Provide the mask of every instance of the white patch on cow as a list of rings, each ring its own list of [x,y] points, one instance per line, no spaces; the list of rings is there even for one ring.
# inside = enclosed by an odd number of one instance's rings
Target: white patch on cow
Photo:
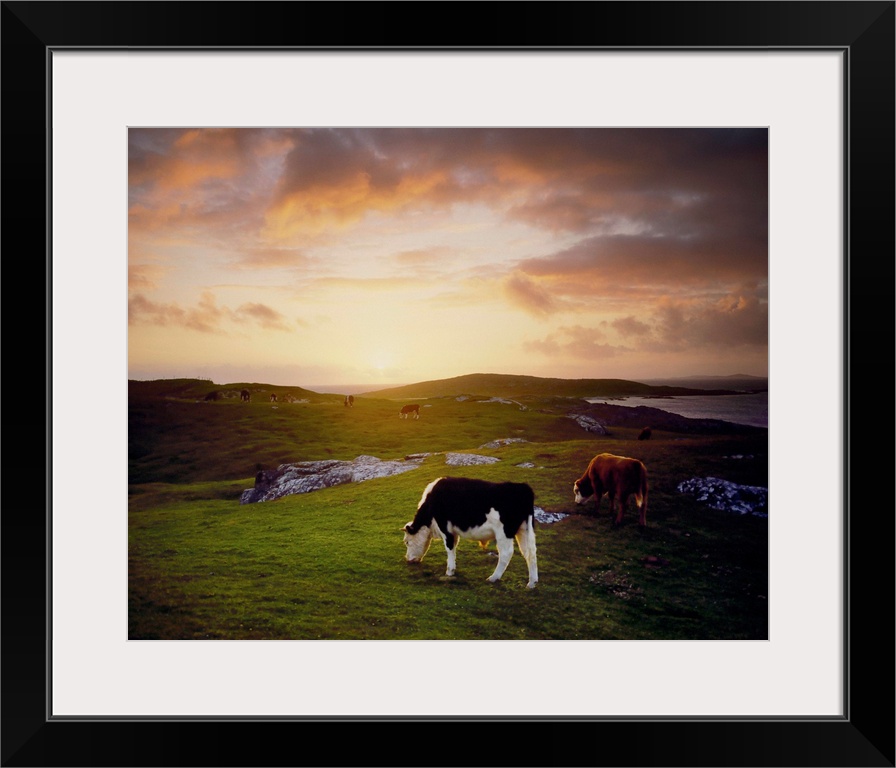
[[[407,548],[406,559],[408,563],[416,563],[421,562],[431,546],[434,534],[433,528],[437,531],[444,541],[444,538],[433,520],[433,527],[423,525],[415,534],[410,534],[407,529],[414,521],[410,521],[405,525],[404,542]],[[418,511],[434,487],[443,477],[434,480],[427,485],[423,492],[417,507]]]
[[[508,538],[505,534],[499,511],[491,507],[483,524],[464,530],[448,523],[448,533],[452,533],[457,539],[469,539],[481,542],[495,540],[499,558],[497,566],[487,581],[496,582],[502,577],[513,555],[515,538],[529,569],[529,577],[528,588],[534,588],[538,579],[535,538],[533,529],[527,521],[523,523],[514,538]],[[446,547],[448,558],[447,576],[453,576],[455,572],[457,543],[451,550]],[[437,525],[433,525],[434,534],[438,534],[444,543],[445,537]]]
[[[441,476],[427,485],[422,495],[417,507],[418,511],[421,508],[426,499],[433,488],[439,481],[443,479]]]
[[[580,505],[583,504],[592,498],[593,494],[586,496],[582,496],[579,490],[578,482],[574,483],[575,503]]]
[[[486,517],[486,521],[482,525],[471,528],[467,530],[463,530],[456,527],[449,521],[448,526],[448,533],[451,533],[461,538],[471,539],[477,541],[489,541],[494,539],[498,540],[505,538],[500,516],[499,512],[492,507]]]
[[[428,551],[432,542],[433,536],[433,530],[428,526],[423,526],[414,534],[408,533],[406,525],[404,537],[404,542],[407,548],[406,555],[407,562],[412,563],[416,563],[421,562]],[[411,525],[410,521],[407,525]]]

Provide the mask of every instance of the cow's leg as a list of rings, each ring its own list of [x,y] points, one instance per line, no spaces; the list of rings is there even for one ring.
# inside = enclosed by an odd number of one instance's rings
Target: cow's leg
[[[445,537],[444,541],[447,553],[447,563],[446,576],[454,576],[456,571],[456,550],[457,538],[449,532]]]
[[[618,499],[618,512],[614,522],[614,525],[618,526],[622,523],[624,515],[628,500],[628,496],[626,494],[622,494]]]
[[[529,522],[524,522],[516,535],[516,540],[520,549],[521,553],[526,561],[529,573],[529,580],[527,587],[531,589],[534,588],[538,581],[538,577],[536,547],[534,529]]]
[[[513,539],[501,538],[496,540],[499,557],[498,563],[495,570],[488,579],[489,582],[495,582],[499,580],[505,571],[512,557],[514,549],[513,543]]]
[[[602,497],[604,493],[604,488],[598,477],[592,475],[591,479],[592,487],[594,492],[595,504],[594,513],[596,517],[599,513]]]
[[[613,524],[614,526],[618,525],[621,520],[621,509],[618,514],[618,516],[616,512],[617,502],[622,500],[617,500],[616,496],[612,493],[608,493],[609,503],[609,509],[611,518],[613,518]]]

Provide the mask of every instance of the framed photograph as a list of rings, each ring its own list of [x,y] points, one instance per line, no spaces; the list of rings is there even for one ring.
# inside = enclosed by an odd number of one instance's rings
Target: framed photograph
[[[894,350],[894,2],[806,2],[410,4],[3,2],[2,33],[7,262],[41,230],[43,265],[45,344],[36,368],[46,371],[46,498],[41,515],[7,502],[4,517],[3,765],[276,765],[390,765],[453,764],[667,766],[894,766],[893,516],[881,486],[892,474],[892,400],[880,356]],[[335,241],[304,232],[318,249],[239,243],[228,190],[206,183],[240,155],[202,144],[215,127],[231,128],[227,141],[252,145],[253,173],[267,181],[265,205],[249,212],[269,230],[288,231],[296,206],[319,206],[290,181],[288,152],[301,129],[313,158],[302,172],[353,173],[335,144],[352,139],[377,158],[382,184],[392,190],[370,207],[390,234],[395,260],[444,281],[436,261],[453,258],[465,236],[505,246],[535,235],[477,223],[474,201],[451,198],[473,216],[441,228],[445,251],[428,252],[385,215],[398,204],[396,190],[433,200],[453,193],[401,172],[409,143],[429,162],[455,147],[502,143],[501,178],[526,188],[536,155],[572,179],[565,150],[608,169],[575,207],[551,195],[500,198],[509,221],[537,220],[569,265],[577,260],[568,217],[577,211],[605,236],[636,238],[640,256],[662,232],[639,225],[638,215],[658,202],[659,137],[675,144],[682,193],[656,218],[681,241],[696,237],[698,217],[713,216],[713,233],[739,244],[740,264],[768,256],[763,292],[739,297],[738,309],[762,308],[768,382],[768,565],[761,632],[740,615],[711,636],[587,637],[401,639],[375,633],[285,639],[241,627],[235,634],[166,634],[165,609],[135,625],[129,577],[141,557],[167,557],[176,545],[142,554],[129,538],[129,379],[179,378],[185,369],[156,367],[181,341],[128,322],[139,314],[155,328],[219,322],[308,329],[321,315],[290,317],[214,278],[235,299],[225,307],[213,297],[152,299],[127,288],[161,279],[135,252],[150,246],[186,268],[185,232],[165,229],[185,203],[146,190],[182,189],[203,177],[202,227],[239,270],[283,260],[337,264]],[[566,272],[547,286],[540,247],[519,251],[531,267],[489,282],[469,269],[464,289],[482,297],[495,285],[524,314],[576,299]],[[488,757],[442,756],[432,727],[502,736]],[[371,254],[355,242],[320,288],[330,305]],[[439,16],[430,40],[384,44],[412,10]],[[584,341],[568,323],[528,345],[534,358]],[[730,190],[737,206],[696,206],[687,178]],[[227,407],[261,396],[268,411],[302,403],[281,387],[260,393],[247,386]],[[360,410],[363,392],[324,387],[341,417]],[[613,165],[588,151],[598,133],[636,163]],[[345,197],[314,219],[321,228],[340,226],[353,209]],[[451,185],[477,185],[474,164],[455,164]],[[631,317],[616,320],[617,338],[632,338],[648,326]],[[426,404],[391,420],[396,428],[427,420]],[[372,376],[390,369],[385,347],[364,363]],[[500,13],[509,31],[491,40],[486,17]],[[211,381],[243,381],[220,367],[199,370]],[[614,185],[623,168],[640,173],[640,187]],[[315,384],[337,385],[338,368],[319,368]],[[606,261],[620,268],[636,254],[622,248]],[[705,326],[721,336],[721,313],[705,313]],[[714,567],[717,576],[735,578],[735,560]],[[409,334],[439,333],[420,316]],[[857,388],[886,380],[884,398]],[[459,300],[445,289],[430,298],[446,305]],[[273,481],[259,464],[255,491]],[[667,327],[674,326],[674,298],[667,294]],[[760,365],[739,350],[730,363]],[[763,213],[753,229],[744,207]],[[369,321],[390,311],[381,298]],[[654,624],[676,620],[664,607]],[[539,581],[532,556],[528,586]],[[600,207],[611,196],[618,216]],[[521,555],[509,568],[525,575]],[[348,182],[338,194],[362,194]],[[586,349],[613,352],[591,339]],[[352,331],[333,323],[336,339]]]

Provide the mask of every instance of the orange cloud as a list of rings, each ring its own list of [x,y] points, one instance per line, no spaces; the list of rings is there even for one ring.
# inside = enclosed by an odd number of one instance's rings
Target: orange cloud
[[[607,337],[600,329],[580,326],[565,326],[539,340],[530,340],[522,343],[525,350],[539,353],[554,358],[562,358],[581,361],[597,361],[629,352],[631,348],[604,342]]]
[[[502,285],[505,295],[512,304],[537,317],[544,317],[560,310],[560,302],[540,284],[531,278],[520,272],[515,272],[505,279]]]
[[[177,326],[204,333],[226,333],[225,324],[243,325],[247,321],[266,329],[286,331],[290,330],[289,325],[280,313],[263,304],[255,303],[242,304],[236,311],[219,306],[213,293],[203,291],[197,304],[192,307],[184,308],[175,303],[152,302],[142,294],[136,294],[129,299],[129,326],[144,325]]]
[[[291,268],[308,266],[311,262],[308,256],[297,250],[289,248],[271,248],[257,249],[248,250],[236,263],[237,267],[245,269],[284,268]]]
[[[318,234],[330,228],[342,228],[359,221],[369,212],[388,212],[411,205],[425,205],[428,198],[437,196],[436,191],[447,183],[445,175],[438,173],[422,176],[407,176],[400,178],[393,187],[379,187],[374,185],[368,172],[358,172],[347,178],[338,179],[332,184],[319,184],[287,193],[265,213],[264,236],[277,241],[288,240],[300,234]]]
[[[417,249],[405,251],[397,253],[393,257],[398,264],[405,266],[420,267],[439,263],[444,261],[451,257],[453,253],[452,249],[438,246],[426,249]]]
[[[280,313],[265,305],[257,303],[248,303],[242,305],[237,309],[235,314],[237,318],[247,318],[255,322],[262,327],[266,329],[288,331],[289,327]]]
[[[158,279],[162,277],[168,270],[158,265],[140,264],[130,264],[128,268],[128,287],[129,291],[138,289],[149,290],[156,288]]]

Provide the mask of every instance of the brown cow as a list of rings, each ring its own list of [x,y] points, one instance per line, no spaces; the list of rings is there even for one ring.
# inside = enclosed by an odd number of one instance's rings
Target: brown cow
[[[407,418],[413,413],[415,419],[419,418],[419,411],[420,407],[419,404],[410,404],[402,407],[400,411],[400,418]]]
[[[652,434],[652,431],[650,427],[645,427],[640,433],[638,437],[639,441],[651,439],[650,438]]]
[[[276,393],[271,393],[270,398],[270,402],[277,402],[277,397]]]
[[[601,498],[605,492],[608,496],[611,516],[618,498],[619,509],[613,524],[618,526],[622,521],[629,497],[633,495],[639,508],[639,525],[645,528],[648,496],[648,483],[646,467],[640,460],[603,453],[592,458],[586,471],[574,484],[575,502],[581,505],[593,496],[595,497],[595,514],[599,511]]]
[[[241,402],[242,401],[249,402],[250,400],[250,392],[246,389],[242,389],[240,395]]]

